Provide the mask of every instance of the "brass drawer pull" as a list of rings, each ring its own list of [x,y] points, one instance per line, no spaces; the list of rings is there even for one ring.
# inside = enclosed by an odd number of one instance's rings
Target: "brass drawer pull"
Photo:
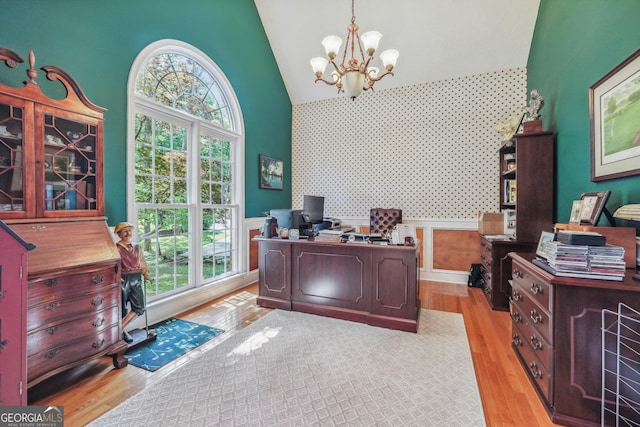
[[[92,300],[92,304],[97,307],[97,306],[101,305],[104,301],[104,297],[100,296],[98,296]]]
[[[0,341],[0,350],[2,350],[6,347],[8,342],[7,342],[6,338],[5,340]]]
[[[52,287],[58,284],[58,279],[49,279],[46,284],[48,285],[46,286]]]
[[[522,345],[522,341],[521,340],[517,334],[513,334],[512,338],[512,342],[514,346],[520,346]]]
[[[512,297],[513,301],[519,302],[517,301],[522,301],[523,299],[522,295],[518,292],[518,291],[514,290],[512,292]]]
[[[45,357],[48,359],[52,359],[61,351],[57,349],[54,350],[50,351],[45,354]]]
[[[514,312],[512,313],[511,314],[512,320],[516,323],[522,323],[522,318],[518,312]]]
[[[536,295],[542,295],[543,293],[543,289],[541,286],[534,282],[532,282],[530,287],[532,292]]]
[[[47,328],[46,331],[49,335],[53,335],[59,328],[58,326],[52,326],[54,327]]]
[[[96,284],[100,284],[104,282],[104,275],[97,275],[99,276],[94,276],[92,279],[92,283],[98,285]]]
[[[102,317],[97,319],[92,323],[93,325],[93,326],[97,328],[103,325],[105,321],[105,319],[106,318]]]
[[[543,346],[542,342],[534,335],[533,335],[530,337],[530,341],[532,345],[535,350],[542,350]]]
[[[530,317],[534,323],[543,323],[543,319],[542,315],[537,312],[537,310],[533,309],[530,312]]]
[[[513,271],[513,276],[517,278],[523,278],[523,274],[516,268],[514,268]]]
[[[92,347],[96,349],[102,347],[105,341],[104,339],[100,339],[98,340],[92,344]]]
[[[529,365],[532,375],[536,378],[542,378],[543,374],[537,367],[537,365],[535,362],[531,362]]]
[[[55,302],[55,303],[48,304],[45,308],[50,311],[53,311],[60,307],[60,303],[59,302]]]

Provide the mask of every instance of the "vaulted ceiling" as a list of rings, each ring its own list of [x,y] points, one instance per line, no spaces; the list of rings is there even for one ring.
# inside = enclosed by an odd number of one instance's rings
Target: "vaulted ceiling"
[[[401,52],[393,76],[387,76],[375,85],[375,91],[526,66],[540,0],[355,0],[355,21],[360,27],[360,34],[370,30],[377,30],[383,34],[378,51],[394,48]],[[315,80],[309,61],[313,56],[325,56],[321,41],[326,35],[339,35],[344,41],[351,18],[351,0],[254,0],[292,103],[299,104],[338,97],[336,88]]]

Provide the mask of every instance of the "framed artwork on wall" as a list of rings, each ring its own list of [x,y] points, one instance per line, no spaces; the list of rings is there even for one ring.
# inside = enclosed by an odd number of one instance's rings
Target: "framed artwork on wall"
[[[640,174],[640,123],[637,119],[640,115],[640,48],[589,88],[591,140],[591,181],[599,181]]]
[[[282,190],[283,188],[284,166],[283,160],[264,155],[259,155],[259,170],[260,174],[259,179],[259,187],[263,189]]]
[[[609,191],[600,192],[584,193],[581,196],[582,206],[580,214],[580,224],[597,225],[599,219],[611,192]]]

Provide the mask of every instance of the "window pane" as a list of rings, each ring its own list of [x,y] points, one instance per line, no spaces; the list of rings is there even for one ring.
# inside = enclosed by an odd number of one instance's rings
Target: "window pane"
[[[181,54],[171,53],[164,53],[148,60],[143,70],[138,76],[135,89],[136,93],[144,96],[162,105],[176,109],[216,124],[226,129],[233,129],[233,121],[229,113],[228,102],[223,92],[212,75],[205,69],[191,59]]]
[[[212,279],[217,276],[224,275],[232,270],[232,261],[233,257],[232,248],[233,222],[232,224],[233,210],[226,208],[220,208],[216,209],[204,209],[202,213],[203,218],[202,229],[202,258],[203,279]]]

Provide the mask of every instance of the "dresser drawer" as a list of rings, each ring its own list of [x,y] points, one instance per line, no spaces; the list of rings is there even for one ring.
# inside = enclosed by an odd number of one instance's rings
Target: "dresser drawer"
[[[78,339],[70,343],[51,348],[32,355],[30,354],[28,358],[28,380],[30,381],[57,368],[64,366],[70,363],[78,361],[82,358],[87,358],[105,351],[110,346],[121,339],[119,325],[117,324],[109,328],[95,334],[96,335]]]
[[[30,332],[27,337],[27,348],[28,354],[33,354],[71,342],[82,337],[94,337],[99,332],[118,324],[121,316],[120,307],[116,305],[104,310],[73,321],[56,324],[48,327]]]
[[[63,298],[52,300],[36,306],[29,307],[27,313],[27,332],[42,327],[47,328],[58,322],[63,321],[74,320],[80,317],[93,316],[109,307],[119,306],[119,302],[121,290],[120,286],[113,285],[111,288],[103,289],[90,295],[84,295],[74,298]]]
[[[513,263],[512,276],[513,283],[517,284],[521,290],[548,312],[552,312],[551,300],[551,289],[548,281],[534,273],[532,271],[518,263]]]
[[[512,345],[514,349],[524,365],[529,376],[537,386],[548,402],[552,402],[553,397],[552,390],[553,382],[549,372],[553,372],[552,369],[548,370],[542,363],[528,343],[528,336],[520,330],[518,326],[514,326],[512,336]]]
[[[533,326],[544,336],[547,341],[552,342],[552,319],[547,311],[536,303],[527,292],[523,291],[521,287],[516,283],[512,290],[512,294],[513,304],[517,306],[525,322]]]
[[[553,362],[553,355],[552,346],[527,320],[527,315],[521,311],[520,307],[516,304],[512,304],[511,308],[512,326],[512,330],[514,331],[518,329],[520,337],[524,344],[525,345],[530,345],[533,351],[538,357],[548,371],[552,371],[551,367]]]
[[[28,303],[30,307],[41,304],[48,301],[53,301],[61,299],[95,292],[97,290],[115,283],[116,279],[116,271],[114,267],[110,267],[90,272],[85,272],[54,277],[50,277],[28,283]]]

